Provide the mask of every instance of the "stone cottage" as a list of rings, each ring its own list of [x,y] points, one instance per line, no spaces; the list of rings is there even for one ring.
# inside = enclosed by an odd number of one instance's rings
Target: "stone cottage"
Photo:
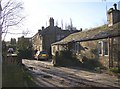
[[[115,10],[114,8],[113,11],[109,12],[110,10],[108,11],[109,23],[108,25],[104,25],[96,28],[91,29],[87,31],[84,31],[71,34],[62,40],[52,44],[52,55],[55,55],[55,52],[58,51],[64,50],[68,50],[72,51],[75,56],[82,62],[84,59],[84,58],[88,60],[91,59],[97,60],[101,62],[103,65],[104,66],[108,68],[111,67],[120,67],[120,56],[119,58],[120,52],[120,20],[115,19],[120,17],[115,17],[119,15],[117,14],[120,13],[120,12],[118,9],[117,11],[118,13],[116,13],[117,15],[113,14],[116,9],[116,5],[113,6],[115,6]]]
[[[51,44],[60,40],[64,38],[70,34],[76,32],[78,32],[78,30],[63,30],[59,27],[58,26],[54,26],[54,20],[55,19],[51,18],[49,20],[49,26],[45,28],[43,26],[41,30],[37,30],[39,31],[32,37],[32,41],[33,49],[36,50],[43,51],[44,50],[48,52],[50,56],[51,54]]]

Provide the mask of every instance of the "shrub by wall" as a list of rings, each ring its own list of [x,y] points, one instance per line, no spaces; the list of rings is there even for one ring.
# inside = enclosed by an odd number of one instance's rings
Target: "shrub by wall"
[[[19,49],[17,54],[19,59],[27,59],[32,58],[32,50],[30,49]]]
[[[56,65],[59,66],[80,66],[81,64],[81,62],[77,59],[74,57],[73,56],[71,51],[68,50],[64,51],[56,52],[56,58],[55,56],[56,60]]]
[[[82,64],[84,68],[91,69],[93,70],[99,67],[103,68],[101,67],[104,67],[102,65],[98,60],[94,59],[89,59],[84,62],[82,63],[84,64]]]
[[[56,65],[59,66],[76,66],[88,69],[90,69],[94,70],[99,67],[99,68],[103,68],[102,64],[96,59],[89,59],[85,57],[82,58],[84,58],[82,63],[81,61],[80,63],[80,60],[74,57],[73,58],[72,52],[67,50],[68,51],[64,51],[56,52],[56,56],[54,57],[56,60]]]

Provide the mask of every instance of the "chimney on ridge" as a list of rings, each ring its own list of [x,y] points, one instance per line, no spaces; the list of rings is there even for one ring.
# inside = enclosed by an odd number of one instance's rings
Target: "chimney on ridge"
[[[44,26],[42,26],[42,30],[44,30]]]
[[[117,10],[117,4],[116,3],[113,5],[115,10]]]
[[[51,16],[49,22],[50,26],[54,26],[54,20]]]

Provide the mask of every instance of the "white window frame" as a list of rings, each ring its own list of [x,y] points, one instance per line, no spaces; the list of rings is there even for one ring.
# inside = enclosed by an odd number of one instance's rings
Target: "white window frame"
[[[109,45],[107,41],[105,41],[103,43],[103,55],[105,56],[109,56]],[[107,48],[108,54],[105,54],[105,42],[107,43]]]
[[[99,56],[103,56],[103,41],[99,41],[98,43],[98,54]],[[101,49],[101,55],[99,52]],[[100,47],[99,45],[100,43],[101,45]]]
[[[109,56],[109,45],[107,41],[99,41],[98,44],[101,43],[101,47],[100,49],[98,45],[98,52],[99,56],[103,56]],[[105,52],[105,42],[107,42],[108,52],[108,54],[106,55]],[[101,50],[101,54],[99,54],[99,50]]]

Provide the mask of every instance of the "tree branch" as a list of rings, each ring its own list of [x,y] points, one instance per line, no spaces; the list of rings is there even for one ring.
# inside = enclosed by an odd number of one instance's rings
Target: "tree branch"
[[[3,8],[2,13],[2,17],[0,18],[2,27],[2,32],[5,32],[6,33],[4,37],[6,36],[7,32],[9,29],[9,27],[18,26],[16,25],[20,24],[23,20],[24,19],[26,18],[20,14],[23,9],[23,3],[15,1],[16,0],[7,0],[7,2],[4,2],[4,0],[2,0],[3,2]]]

